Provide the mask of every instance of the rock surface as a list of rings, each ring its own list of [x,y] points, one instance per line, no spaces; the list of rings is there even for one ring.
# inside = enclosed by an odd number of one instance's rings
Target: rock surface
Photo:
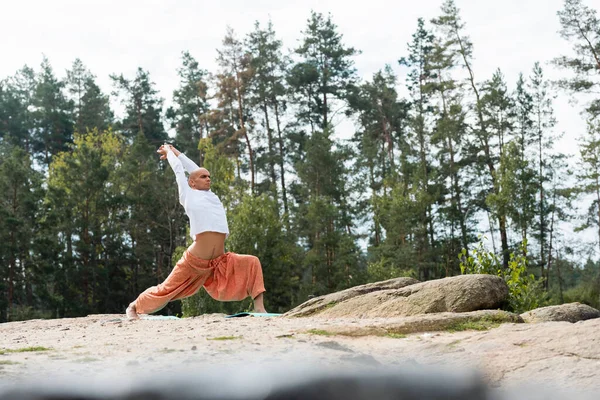
[[[414,284],[397,289],[381,290],[350,298],[327,308],[316,315],[329,318],[336,317],[357,317],[361,318],[394,317],[446,312],[466,312],[487,309],[499,308],[508,299],[508,287],[502,278],[496,276],[479,274],[457,276]]]
[[[385,336],[391,336],[401,334],[446,331],[450,332],[468,330],[485,330],[496,327],[503,323],[522,323],[523,321],[519,315],[499,310],[481,310],[472,312],[458,313],[445,312],[445,313],[426,314],[414,316],[379,319],[372,323],[368,324],[363,324],[359,327],[353,326],[335,327],[329,331],[341,335],[358,337],[370,335]]]
[[[384,281],[367,284],[350,288],[345,290],[314,298],[307,301],[286,313],[285,316],[296,317],[300,317],[312,315],[336,304],[355,297],[374,292],[391,289],[397,289],[418,283],[420,282],[413,278],[405,277],[401,277]]]
[[[502,279],[488,275],[467,275],[419,283],[411,278],[400,278],[350,289],[311,300],[280,317],[226,318],[222,313],[184,319],[144,319],[130,322],[124,315],[102,315],[54,320],[34,320],[0,324],[0,399],[20,399],[4,389],[40,387],[41,382],[97,382],[102,393],[117,386],[126,391],[133,387],[140,389],[140,374],[154,374],[150,381],[158,384],[156,377],[171,373],[180,378],[188,377],[177,391],[189,390],[190,399],[223,397],[223,386],[205,387],[200,397],[197,388],[184,387],[188,382],[213,381],[264,380],[248,377],[247,371],[258,374],[259,369],[270,368],[268,375],[278,374],[282,382],[298,376],[298,365],[304,365],[315,376],[315,371],[328,368],[333,371],[353,371],[357,368],[374,372],[375,379],[399,390],[408,387],[405,382],[413,383],[415,388],[389,398],[420,398],[431,390],[456,389],[457,399],[511,399],[524,394],[518,389],[502,398],[488,392],[488,386],[509,390],[519,385],[537,388],[523,398],[583,398],[574,391],[590,390],[594,399],[600,397],[600,311],[577,303],[542,308],[520,315],[497,310],[507,299],[508,288]],[[322,396],[326,387],[345,388],[349,385],[366,385],[374,390],[373,381],[362,375],[319,383],[323,389],[313,394]],[[423,376],[431,376],[437,386],[389,372],[398,366],[409,372],[424,367]],[[454,380],[430,372],[432,368],[444,368],[460,375]],[[154,399],[169,398],[172,393],[159,386],[153,390]],[[236,378],[223,369],[236,365],[244,372]],[[471,397],[462,390],[469,387],[480,391],[478,397]],[[138,393],[130,391],[128,397],[116,395],[110,399],[139,398]],[[35,397],[35,393],[25,393],[23,398],[53,399],[62,397]],[[295,388],[310,391],[316,386],[309,383]],[[207,376],[218,371],[222,374],[210,381]],[[482,380],[469,378],[474,370]],[[264,384],[256,398],[264,398]],[[87,384],[82,384],[86,395],[90,394]],[[48,395],[48,386],[43,386],[43,396]],[[557,396],[560,390],[567,390],[565,396]]]
[[[99,378],[105,374],[136,377],[141,373],[161,374],[182,368],[189,372],[239,364],[250,370],[253,365],[263,366],[308,364],[340,370],[356,367],[375,369],[412,366],[448,368],[454,370],[474,369],[483,375],[486,383],[494,387],[510,388],[516,385],[534,385],[564,389],[600,389],[600,318],[580,322],[506,323],[488,330],[441,331],[394,335],[388,333],[401,332],[401,327],[424,326],[436,315],[415,316],[406,318],[343,318],[327,319],[320,317],[292,318],[263,318],[253,317],[225,319],[223,315],[214,314],[188,319],[126,321],[123,315],[94,315],[89,317],[55,320],[36,320],[0,324],[0,386],[61,376],[68,379]]]
[[[521,316],[525,322],[532,323],[555,321],[565,321],[574,323],[580,321],[597,318],[600,318],[600,311],[587,305],[576,302],[577,303],[571,303],[553,306],[544,307],[532,310],[522,314]]]

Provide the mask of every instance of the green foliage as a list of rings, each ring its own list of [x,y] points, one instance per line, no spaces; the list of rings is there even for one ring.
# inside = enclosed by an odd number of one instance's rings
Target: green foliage
[[[383,257],[377,261],[368,263],[367,268],[368,282],[377,282],[391,279],[403,276],[414,276],[415,274],[414,270],[407,269],[403,269],[394,262]]]
[[[554,64],[574,72],[574,76],[558,81],[560,86],[575,94],[584,93],[592,93],[597,94],[597,88],[600,84],[600,79],[597,72],[600,67],[599,55],[600,51],[600,20],[596,15],[597,9],[586,5],[583,0],[565,0],[563,9],[557,13],[561,24],[560,35],[571,44],[575,54],[564,55],[554,59]],[[585,110],[592,116],[600,115],[600,99],[594,97]]]
[[[332,336],[336,334],[329,332],[325,330],[317,329],[311,329],[306,332],[306,333],[322,336]]]
[[[175,141],[178,149],[193,160],[198,153],[198,141],[207,136],[209,131],[208,116],[210,108],[208,102],[208,71],[201,68],[196,60],[189,52],[185,51],[182,55],[182,66],[177,70],[180,81],[179,86],[173,93],[174,107],[170,107],[165,114],[176,132]]]
[[[407,335],[405,334],[393,333],[389,333],[384,336],[395,339],[403,339],[407,337]]]
[[[562,36],[573,46],[573,52],[554,61],[574,74],[558,86],[591,96],[587,105],[588,133],[581,143],[576,188],[568,188],[571,165],[556,151],[552,103],[555,93],[536,62],[529,80],[520,76],[514,93],[499,70],[486,78],[473,68],[473,44],[454,0],[443,0],[439,18],[416,21],[417,29],[404,53],[394,56],[407,80],[400,85],[391,65],[381,65],[369,81],[360,81],[352,59],[360,52],[346,44],[332,16],[311,12],[291,60],[271,24],[256,23],[253,30],[240,41],[229,28],[218,53],[218,71],[210,72],[187,51],[182,53],[178,87],[172,94],[172,106],[163,116],[163,101],[147,71],[138,68],[133,76],[111,75],[114,92],[123,107],[123,116],[116,119],[107,96],[81,61],[76,59],[64,78],[58,77],[45,57],[36,69],[25,66],[0,82],[0,321],[119,312],[146,287],[162,282],[191,240],[186,232],[187,219],[178,201],[172,171],[155,153],[157,146],[169,139],[192,159],[211,171],[213,190],[225,205],[231,230],[226,249],[260,257],[267,289],[265,300],[268,310],[281,313],[309,298],[364,283],[408,275],[423,280],[479,271],[504,277],[511,289],[511,310],[524,310],[543,304],[542,281],[554,302],[579,301],[598,307],[600,280],[595,263],[581,265],[581,251],[571,248],[562,228],[578,208],[570,205],[574,193],[589,204],[577,229],[597,232],[600,226],[600,130],[596,116],[600,114],[598,62],[600,35],[597,11],[582,0],[565,0],[559,15]],[[213,312],[231,313],[252,308],[251,299],[236,303],[219,303],[202,290],[194,297],[170,304],[161,312],[194,315]],[[486,215],[494,240],[500,232],[501,255],[497,256],[480,247],[455,255],[472,245]],[[341,140],[334,127],[355,122],[357,130],[350,141]],[[536,247],[525,256],[524,247],[510,255],[510,240],[518,237]],[[165,116],[175,136],[171,139],[164,128]],[[533,280],[528,267],[543,279]]]
[[[51,310],[44,310],[35,308],[31,306],[25,305],[14,305],[9,312],[11,321],[24,321],[32,319],[51,319],[53,316]]]
[[[199,140],[198,149],[202,156],[203,162],[202,166],[211,172],[211,189],[220,199],[226,208],[232,205],[234,193],[233,188],[235,177],[234,173],[235,167],[234,163],[227,157],[223,154],[217,151],[211,139],[206,138]]]
[[[0,350],[0,354],[16,353],[35,352],[36,352],[50,351],[54,349],[41,346],[30,346],[28,347],[21,348],[15,349],[2,349]]]
[[[467,250],[463,248],[459,255],[461,274],[486,274],[499,276],[504,279],[508,286],[509,290],[509,298],[508,309],[513,312],[520,313],[539,307],[545,300],[545,296],[542,289],[543,282],[542,279],[536,279],[533,274],[527,274],[527,269],[528,261],[525,255],[527,252],[527,241],[522,242],[518,254],[513,251],[510,255],[509,263],[507,269],[502,267],[502,263],[497,255],[485,249],[481,239],[477,247],[473,249],[467,255]]]
[[[485,331],[499,326],[500,324],[499,322],[495,322],[487,320],[481,320],[479,321],[472,321],[460,322],[453,324],[446,328],[447,331],[452,332],[456,332],[468,330]]]
[[[207,338],[207,340],[222,341],[234,340],[243,338],[243,336],[219,336],[221,337]]]
[[[130,79],[125,78],[123,74],[110,76],[116,90],[112,93],[120,97],[126,109],[126,116],[119,126],[122,130],[124,134],[129,140],[133,140],[140,132],[152,146],[156,148],[162,144],[167,137],[161,118],[163,99],[158,97],[158,93],[154,87],[156,85],[151,80],[148,72],[139,67],[134,78]]]
[[[288,81],[291,87],[294,100],[300,107],[296,117],[311,126],[311,133],[319,129],[323,131],[328,129],[332,120],[332,114],[331,109],[335,99],[343,100],[347,95],[348,90],[356,78],[356,74],[351,57],[359,53],[354,48],[345,46],[342,41],[342,37],[332,19],[331,15],[325,16],[312,10],[300,45],[295,51],[302,60],[291,69]]]

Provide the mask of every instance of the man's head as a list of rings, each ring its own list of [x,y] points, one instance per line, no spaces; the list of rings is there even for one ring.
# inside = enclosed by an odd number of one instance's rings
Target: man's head
[[[191,172],[188,178],[188,183],[191,188],[198,190],[209,190],[211,182],[210,178],[210,174],[208,170],[204,168],[200,168]]]

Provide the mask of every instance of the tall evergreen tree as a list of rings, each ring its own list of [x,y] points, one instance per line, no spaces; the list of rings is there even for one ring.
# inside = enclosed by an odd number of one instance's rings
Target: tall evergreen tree
[[[19,309],[23,314],[23,309],[27,307],[33,308],[40,305],[34,298],[32,283],[37,280],[34,275],[31,249],[36,231],[36,218],[41,198],[41,174],[33,169],[30,156],[21,148],[4,146],[0,150],[0,221],[0,269],[2,278],[0,280],[0,322],[18,319]],[[36,315],[30,314],[24,316],[29,317]]]
[[[310,124],[312,132],[317,129],[325,130],[329,128],[337,110],[332,110],[336,100],[344,100],[349,89],[356,79],[356,71],[351,57],[359,53],[354,48],[345,46],[342,41],[342,36],[333,22],[330,14],[326,17],[322,14],[312,11],[300,45],[295,51],[301,60],[290,71],[289,82],[299,109],[298,117],[302,122]]]
[[[562,37],[573,44],[574,56],[561,56],[555,59],[554,63],[560,67],[568,69],[574,73],[573,77],[560,80],[559,85],[573,93],[590,93],[595,94],[600,83],[600,21],[596,15],[596,10],[584,4],[583,0],[564,0],[563,9],[557,12],[562,28],[560,32]],[[600,98],[592,98],[592,102],[587,106],[587,112],[594,116],[600,115]]]
[[[277,188],[277,175],[279,176],[279,183],[284,212],[288,213],[287,194],[285,176],[285,166],[284,147],[285,133],[282,126],[282,120],[286,108],[284,98],[286,94],[285,77],[290,60],[282,54],[282,42],[276,38],[271,21],[263,30],[257,21],[253,30],[247,37],[246,44],[251,56],[251,66],[253,73],[249,82],[248,92],[250,105],[258,110],[255,118],[262,120],[267,147],[263,157],[257,158],[257,165],[264,165],[265,174],[268,178],[269,189],[277,197],[279,196]],[[276,165],[279,170],[277,174]],[[257,117],[262,114],[262,118]]]
[[[195,158],[198,153],[198,145],[200,140],[208,135],[210,129],[208,123],[208,114],[210,107],[209,102],[208,85],[207,81],[208,71],[201,68],[196,60],[188,51],[182,53],[182,65],[178,70],[178,75],[180,80],[179,87],[173,93],[173,101],[175,105],[167,110],[167,117],[171,122],[171,128],[174,128],[176,133],[175,138],[176,143],[179,149],[190,157]]]
[[[378,212],[379,208],[374,208],[378,198],[387,195],[387,188],[393,180],[397,179],[396,170],[396,159],[403,149],[405,153],[408,146],[405,132],[407,123],[407,111],[410,104],[399,98],[396,88],[396,77],[389,65],[383,70],[374,74],[372,81],[364,83],[351,92],[349,99],[350,110],[358,114],[359,128],[356,132],[353,140],[357,147],[355,167],[357,176],[361,176],[363,181],[368,182],[371,197],[368,203],[367,218],[373,221],[373,235],[370,239],[370,243],[376,248],[384,241],[384,233],[381,226],[381,216]],[[369,218],[372,211],[374,218]],[[363,190],[357,187],[358,192]]]
[[[453,49],[461,60],[464,67],[467,71],[467,81],[474,97],[474,107],[476,123],[472,130],[474,134],[477,145],[473,150],[475,154],[482,152],[483,156],[480,162],[481,166],[480,171],[487,170],[489,178],[487,184],[489,192],[499,196],[499,189],[496,171],[499,154],[493,154],[494,144],[491,142],[494,138],[489,129],[484,110],[485,106],[480,88],[476,82],[472,62],[473,45],[470,39],[464,32],[465,26],[459,14],[459,10],[456,6],[454,0],[446,0],[442,6],[442,16],[432,21],[440,30]],[[504,268],[507,268],[510,254],[508,240],[506,215],[499,213],[497,217],[501,241]]]
[[[303,263],[306,269],[306,275],[311,280],[307,289],[314,294],[322,294],[348,287],[358,280],[360,283],[360,255],[356,242],[356,234],[353,230],[352,212],[349,201],[347,168],[342,161],[349,157],[348,148],[338,145],[334,149],[334,142],[326,132],[316,131],[307,141],[306,161],[295,165],[300,182],[292,185],[292,192],[295,196],[297,204],[295,225],[307,253]]]
[[[64,94],[65,83],[55,76],[48,59],[44,57],[41,66],[41,70],[37,77],[37,83],[33,100],[34,112],[33,110],[34,128],[32,137],[33,141],[33,150],[37,157],[47,168],[50,164],[53,156],[67,149],[67,145],[72,142],[73,126],[71,106]]]
[[[108,293],[105,273],[109,271],[109,266],[105,265],[106,259],[101,253],[110,214],[108,206],[111,202],[110,196],[111,176],[115,171],[117,163],[117,156],[120,150],[119,138],[109,130],[101,134],[96,129],[85,134],[76,134],[72,151],[58,154],[51,165],[48,183],[48,201],[54,213],[63,213],[58,218],[64,221],[58,234],[63,237],[69,235],[73,254],[68,254],[67,261],[72,259],[73,265],[63,265],[68,269],[63,273],[68,276],[63,276],[70,284],[63,287],[64,308],[67,315],[78,315],[82,313],[98,312]]]
[[[109,97],[103,94],[101,90],[95,82],[95,78],[91,73],[83,64],[81,60],[76,59],[73,64],[71,70],[67,71],[66,88],[69,94],[73,112],[72,119],[75,125],[74,128],[76,132],[81,133],[97,128],[99,132],[103,132],[112,124],[114,116],[109,103]]]
[[[251,117],[250,108],[248,104],[248,84],[253,73],[250,64],[250,55],[244,48],[242,43],[237,37],[232,28],[228,27],[227,32],[222,43],[222,48],[218,50],[217,62],[221,70],[217,75],[218,85],[217,97],[219,101],[219,106],[222,110],[224,124],[219,133],[223,137],[222,141],[226,144],[232,143],[235,149],[238,140],[243,138],[248,156],[250,179],[250,191],[254,194],[255,186],[255,156],[250,138],[254,123]]]
[[[162,108],[163,100],[158,97],[158,93],[154,88],[154,84],[150,79],[149,73],[138,67],[135,78],[131,79],[125,78],[122,74],[118,76],[114,74],[110,76],[115,87],[113,94],[119,97],[126,110],[126,114],[122,122],[116,126],[121,129],[128,140],[132,142],[138,133],[142,133],[148,142],[153,146],[158,147],[168,138],[162,122]]]
[[[443,266],[446,277],[459,270],[456,254],[464,248],[468,253],[468,247],[474,237],[474,217],[476,212],[474,190],[466,190],[477,186],[474,172],[472,156],[469,151],[470,141],[468,136],[467,113],[466,108],[463,104],[465,96],[462,83],[453,77],[453,71],[459,67],[462,57],[454,49],[455,40],[452,36],[448,37],[444,25],[436,25],[438,33],[430,60],[431,67],[434,78],[431,83],[432,98],[435,105],[435,124],[431,140],[435,148],[435,155],[438,165],[438,175],[437,186],[440,192],[437,211],[439,220],[437,228],[442,244]]]
[[[405,181],[410,179],[414,191],[422,206],[419,208],[420,214],[417,219],[414,231],[416,253],[420,279],[427,280],[430,274],[432,249],[434,242],[432,207],[435,197],[432,192],[431,184],[432,166],[430,158],[431,124],[433,108],[430,101],[431,93],[431,82],[435,76],[430,63],[434,48],[434,35],[425,28],[425,21],[419,18],[417,30],[413,35],[413,41],[408,45],[409,57],[400,59],[400,64],[410,68],[407,80],[407,85],[411,95],[412,108],[409,123],[414,143],[411,150],[404,148],[404,163],[408,163],[406,153],[410,154],[414,152],[416,159],[415,166],[410,168],[411,178],[405,177]],[[407,171],[408,167],[402,167],[401,171]]]
[[[540,272],[542,278],[547,278],[546,274],[544,269],[547,263],[548,258],[549,210],[549,203],[547,198],[546,187],[547,183],[550,179],[551,169],[551,152],[556,138],[552,131],[556,123],[554,116],[552,104],[552,98],[549,92],[549,82],[545,80],[543,72],[539,63],[535,63],[530,80],[530,91],[532,95],[534,130],[534,143],[537,156],[535,165],[537,165],[537,193],[538,191],[537,212],[537,234],[535,235],[539,242],[540,248],[539,258]]]
[[[519,160],[515,160],[518,164],[518,169],[516,172],[516,193],[513,200],[513,212],[510,216],[512,219],[516,230],[520,233],[521,241],[527,241],[530,233],[533,229],[533,224],[536,213],[535,207],[536,203],[536,186],[531,183],[535,180],[536,173],[534,169],[534,158],[531,156],[535,139],[534,131],[533,110],[533,99],[522,73],[521,72],[518,79],[514,96],[515,117],[514,126],[515,139],[518,147]]]
[[[16,146],[24,149],[29,154],[33,156],[32,136],[33,132],[33,118],[32,113],[35,90],[37,85],[35,73],[31,68],[25,66],[14,75],[0,82],[0,141],[9,145]]]

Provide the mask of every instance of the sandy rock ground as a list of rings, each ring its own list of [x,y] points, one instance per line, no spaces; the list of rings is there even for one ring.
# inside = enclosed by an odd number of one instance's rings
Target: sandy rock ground
[[[600,393],[600,318],[576,323],[550,322],[535,324],[504,324],[488,331],[432,332],[395,337],[327,335],[327,329],[340,326],[361,328],[386,323],[384,319],[343,319],[262,317],[226,318],[220,314],[179,320],[125,320],[123,315],[92,315],[87,317],[55,320],[35,320],[0,324],[0,386],[57,376],[92,377],[110,373],[114,374],[159,373],[169,370],[201,368],[234,365],[269,365],[303,363],[341,369],[355,367],[374,369],[398,366],[425,366],[478,371],[491,387],[507,388],[523,385],[535,385],[565,389],[589,390]],[[18,351],[38,346],[50,349],[41,351]]]

